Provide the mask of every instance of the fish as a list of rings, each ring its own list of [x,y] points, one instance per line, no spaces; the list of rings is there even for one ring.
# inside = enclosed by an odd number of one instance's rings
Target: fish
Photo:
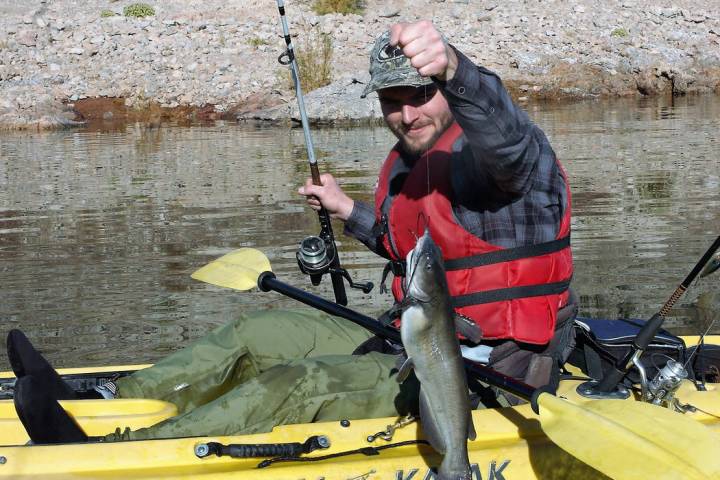
[[[474,440],[476,435],[472,419],[467,380],[455,326],[455,313],[452,307],[441,253],[427,229],[407,257],[407,283],[400,328],[402,341],[407,357],[398,374],[398,381],[403,381],[413,370],[420,383],[420,421],[429,443],[443,458],[438,470],[438,480],[471,480],[467,440]]]
[[[700,274],[700,278],[706,277],[711,274],[720,269],[720,253],[716,253],[714,257],[709,260],[702,270]]]

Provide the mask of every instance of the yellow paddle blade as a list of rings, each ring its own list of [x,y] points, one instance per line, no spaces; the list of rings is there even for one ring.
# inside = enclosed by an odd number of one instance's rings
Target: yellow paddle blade
[[[251,248],[241,248],[225,255],[200,268],[190,276],[194,279],[214,285],[239,290],[250,290],[256,286],[260,274],[266,271],[271,271],[271,266],[269,260],[261,251]]]
[[[652,479],[702,480],[720,478],[720,435],[692,419],[665,408],[635,401],[613,400],[595,400],[578,406],[549,394],[542,394],[538,399],[542,429],[552,441],[567,452],[608,476],[617,480]]]

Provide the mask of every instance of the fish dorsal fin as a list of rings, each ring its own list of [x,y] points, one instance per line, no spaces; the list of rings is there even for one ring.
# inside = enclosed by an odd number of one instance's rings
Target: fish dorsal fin
[[[400,356],[398,360],[398,364],[402,363],[398,368],[398,373],[396,379],[399,384],[406,380],[413,368],[414,367],[412,359],[408,357],[403,362],[403,356]]]
[[[458,313],[455,313],[454,320],[456,331],[472,342],[478,344],[483,339],[483,333],[479,326],[474,321],[467,317]]]

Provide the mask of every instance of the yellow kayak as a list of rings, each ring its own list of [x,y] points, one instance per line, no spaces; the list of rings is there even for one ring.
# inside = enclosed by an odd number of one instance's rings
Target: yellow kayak
[[[374,435],[397,422],[397,418],[368,419],[336,422],[278,426],[270,433],[238,436],[202,437],[126,442],[27,446],[28,437],[16,415],[12,400],[0,400],[0,478],[20,479],[113,478],[133,479],[166,478],[309,480],[391,479],[420,480],[436,478],[431,468],[439,464],[441,457],[425,444],[415,442],[424,438],[421,427],[417,421],[398,427],[389,439]],[[544,434],[539,416],[527,404],[516,407],[473,411],[473,418],[478,437],[468,444],[474,480],[590,479],[607,477],[558,447]],[[128,426],[134,429],[149,426],[175,414],[175,405],[160,401],[136,399],[70,400],[60,402],[90,436],[107,434],[118,426]],[[263,458],[237,458],[198,455],[206,445],[302,443],[314,436],[321,436],[325,446],[291,461],[279,461],[263,468],[257,468]],[[715,383],[706,384],[706,391],[699,391],[691,381],[685,381],[675,395],[682,405],[692,405],[691,411],[679,415],[705,426],[720,436],[720,391]],[[581,380],[569,379],[561,381],[557,397],[581,407],[591,401],[575,392]],[[95,369],[68,369],[59,371],[63,375],[97,371],[136,370],[144,365]],[[599,440],[590,431],[578,433],[578,437],[591,444]],[[635,395],[626,400],[601,400],[605,402],[637,402]],[[706,337],[706,342],[720,345],[720,337]],[[12,373],[0,373],[0,379],[12,379]],[[629,463],[633,459],[617,459]],[[691,478],[720,478],[711,476]]]

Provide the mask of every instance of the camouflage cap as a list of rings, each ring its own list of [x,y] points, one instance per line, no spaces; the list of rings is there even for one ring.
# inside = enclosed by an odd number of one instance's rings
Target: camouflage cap
[[[361,98],[365,98],[369,93],[386,88],[401,86],[410,86],[417,87],[433,83],[431,77],[422,77],[412,65],[399,47],[390,46],[390,32],[388,31],[380,35],[376,40],[370,55],[370,81],[361,94]]]

